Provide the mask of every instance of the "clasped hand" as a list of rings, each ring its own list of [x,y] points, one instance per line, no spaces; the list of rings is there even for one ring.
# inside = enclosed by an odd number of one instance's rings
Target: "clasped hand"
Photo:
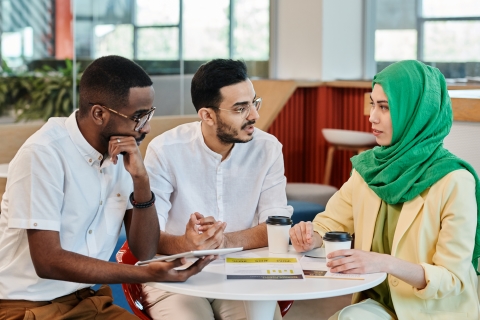
[[[225,242],[224,231],[226,227],[226,222],[216,221],[212,216],[204,217],[201,213],[196,212],[191,215],[186,227],[185,238],[186,246],[191,250],[202,250],[222,248],[225,247]]]

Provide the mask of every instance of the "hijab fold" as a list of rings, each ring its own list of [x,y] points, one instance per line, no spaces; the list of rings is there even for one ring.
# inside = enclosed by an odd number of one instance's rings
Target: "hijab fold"
[[[477,203],[477,225],[472,263],[477,273],[478,259],[480,255],[480,225],[479,221],[480,213],[480,181],[475,171],[469,163],[455,156],[443,147],[443,141],[450,131],[453,120],[451,101],[449,96],[445,79],[439,70],[414,60],[408,60],[392,64],[379,73],[374,77],[372,87],[376,84],[381,85],[388,99],[393,129],[392,143],[388,146],[376,147],[353,157],[351,161],[354,169],[360,174],[368,185],[381,199],[390,204],[404,203],[413,199],[452,171],[463,169],[467,170],[475,177],[476,186],[475,191]]]

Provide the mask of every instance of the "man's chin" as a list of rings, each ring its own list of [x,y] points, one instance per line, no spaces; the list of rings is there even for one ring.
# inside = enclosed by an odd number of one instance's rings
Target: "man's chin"
[[[239,143],[247,143],[253,140],[254,136],[253,137],[253,132],[252,134],[248,134],[248,136],[247,137],[243,139],[239,139],[239,141],[242,141]]]

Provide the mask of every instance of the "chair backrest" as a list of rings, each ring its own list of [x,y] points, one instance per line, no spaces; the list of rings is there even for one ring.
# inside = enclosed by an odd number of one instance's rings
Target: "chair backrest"
[[[143,320],[152,320],[143,310],[143,306],[142,289],[141,284],[127,284],[123,283],[122,288],[128,304],[136,316]],[[116,262],[123,264],[135,264],[138,260],[133,254],[129,248],[127,240],[116,254]]]

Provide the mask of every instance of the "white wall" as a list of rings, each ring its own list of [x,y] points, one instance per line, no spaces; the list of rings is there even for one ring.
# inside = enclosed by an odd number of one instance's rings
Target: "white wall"
[[[271,34],[275,38],[271,44],[271,49],[276,65],[270,68],[275,73],[271,78],[286,79],[320,79],[322,74],[322,61],[321,57],[322,53],[322,0],[274,0],[272,3],[272,14],[277,16],[272,17],[272,27]]]
[[[453,125],[449,134],[444,140],[444,147],[457,156],[469,162],[478,174],[480,174],[480,140],[475,137],[480,137],[480,123],[476,122],[453,121]]]
[[[361,79],[363,70],[362,64],[363,62],[363,47],[362,43],[363,35],[363,9],[361,0],[323,0],[322,33],[322,80],[349,79]]]
[[[363,10],[364,0],[272,0],[271,35],[271,77],[280,79],[317,80],[325,81],[339,79],[361,79],[364,73],[364,48],[363,43],[364,17]]]

